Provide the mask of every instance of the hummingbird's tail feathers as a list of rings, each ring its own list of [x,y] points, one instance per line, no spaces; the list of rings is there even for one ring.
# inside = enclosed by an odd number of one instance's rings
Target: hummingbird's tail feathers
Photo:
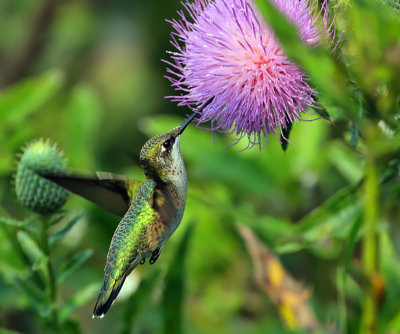
[[[114,281],[114,285],[110,286],[109,282],[105,280],[104,284],[98,297],[93,313],[93,318],[96,317],[103,318],[104,316],[112,305],[114,301],[117,297],[124,283],[128,273],[122,275],[118,280]]]

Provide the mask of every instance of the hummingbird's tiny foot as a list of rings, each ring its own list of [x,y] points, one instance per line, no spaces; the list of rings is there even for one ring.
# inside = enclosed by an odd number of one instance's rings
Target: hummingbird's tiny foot
[[[157,260],[158,258],[161,254],[161,250],[162,249],[158,248],[152,253],[152,255],[149,261],[150,264],[154,264]]]
[[[144,258],[139,262],[142,266],[145,262],[145,258]]]

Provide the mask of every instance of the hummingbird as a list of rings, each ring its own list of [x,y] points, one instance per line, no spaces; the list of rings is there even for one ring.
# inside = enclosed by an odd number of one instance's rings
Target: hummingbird
[[[138,264],[143,264],[148,257],[150,264],[154,264],[160,255],[165,244],[180,224],[184,213],[187,191],[187,175],[183,159],[180,150],[181,135],[189,124],[211,101],[210,99],[197,110],[179,126],[166,133],[160,134],[148,140],[141,149],[140,156],[140,164],[145,176],[145,182],[106,172],[98,172],[94,178],[72,175],[63,176],[49,175],[41,175],[61,186],[122,217],[120,222],[112,238],[106,261],[104,280],[93,311],[93,317],[103,318],[117,297],[127,277]]]

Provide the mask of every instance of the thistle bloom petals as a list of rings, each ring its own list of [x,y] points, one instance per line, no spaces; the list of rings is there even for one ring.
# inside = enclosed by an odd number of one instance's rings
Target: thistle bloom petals
[[[202,104],[214,97],[213,101],[204,109],[199,119],[199,123],[211,121],[211,129],[226,133],[231,132],[240,138],[247,136],[249,140],[249,146],[260,144],[262,137],[286,128],[289,123],[296,122],[309,107],[315,107],[314,95],[317,93],[308,85],[306,76],[298,67],[286,57],[279,42],[271,29],[264,21],[251,0],[197,0],[183,4],[187,12],[187,17],[182,11],[178,13],[181,19],[169,21],[175,30],[172,34],[172,45],[178,50],[170,53],[171,61],[166,61],[169,65],[167,78],[171,81],[174,88],[183,93],[168,97],[182,105]],[[274,5],[295,25],[303,42],[312,46],[320,40],[321,32],[317,24],[319,16],[309,6],[307,0],[271,0]],[[325,0],[322,7],[324,27],[328,30],[326,4]]]

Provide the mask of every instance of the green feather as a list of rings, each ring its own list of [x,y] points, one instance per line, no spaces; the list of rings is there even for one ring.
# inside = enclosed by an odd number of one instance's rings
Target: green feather
[[[126,278],[135,267],[137,266],[141,259],[140,254],[150,250],[147,247],[147,234],[149,226],[159,217],[157,212],[153,208],[154,195],[156,183],[152,180],[148,180],[139,188],[137,194],[133,203],[121,221],[116,230],[112,239],[107,258],[104,281],[93,312],[94,316],[102,317],[108,310],[117,296]]]

